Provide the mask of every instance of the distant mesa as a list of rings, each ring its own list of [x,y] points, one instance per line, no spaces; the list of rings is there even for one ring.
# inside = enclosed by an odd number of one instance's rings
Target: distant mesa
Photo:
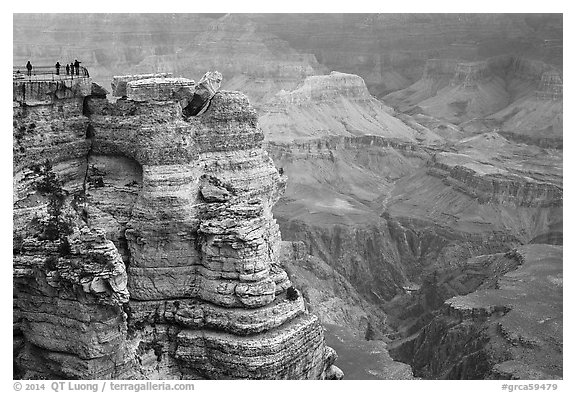
[[[264,114],[259,118],[267,140],[274,141],[283,141],[300,140],[333,136],[350,136],[373,135],[408,141],[422,140],[433,141],[441,138],[424,127],[418,130],[408,126],[402,121],[394,116],[395,111],[370,95],[363,79],[357,75],[338,72],[332,72],[328,75],[309,76],[293,91],[281,91],[264,106]]]

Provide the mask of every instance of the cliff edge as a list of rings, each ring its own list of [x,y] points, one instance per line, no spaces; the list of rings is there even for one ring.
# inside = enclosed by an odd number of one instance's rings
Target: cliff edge
[[[283,267],[280,232],[270,210],[285,188],[285,182],[262,147],[263,135],[255,112],[244,95],[237,92],[217,92],[202,115],[186,117],[182,105],[192,96],[194,81],[168,78],[149,78],[145,84],[135,80],[127,81],[128,97],[109,102],[99,86],[89,88],[46,82],[47,86],[27,86],[38,82],[14,82],[14,345],[15,377],[63,379],[134,378],[173,379],[331,379],[343,377],[333,364],[337,354],[325,344],[323,330],[317,318],[306,310],[302,296],[294,289]],[[20,95],[18,91],[39,92]]]

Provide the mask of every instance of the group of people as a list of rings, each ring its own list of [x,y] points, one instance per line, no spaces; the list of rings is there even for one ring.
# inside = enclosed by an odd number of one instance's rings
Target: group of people
[[[74,74],[78,76],[80,75],[80,62],[76,58],[75,61],[70,63],[71,64],[66,64],[65,68],[67,76],[73,76]],[[27,73],[28,76],[31,76],[33,67],[29,60],[26,65]],[[58,61],[55,65],[56,75],[60,75],[61,64]],[[88,72],[86,68],[83,69],[84,76],[89,77]]]
[[[79,76],[80,66],[81,61],[80,63],[76,58],[75,61],[70,63],[71,64],[66,64],[65,71],[66,69],[66,75],[75,75]],[[56,71],[56,75],[60,75],[60,70],[61,66],[59,62],[58,61],[55,65]],[[88,74],[87,73],[87,71],[84,67],[84,73]],[[87,76],[89,75],[84,75]]]

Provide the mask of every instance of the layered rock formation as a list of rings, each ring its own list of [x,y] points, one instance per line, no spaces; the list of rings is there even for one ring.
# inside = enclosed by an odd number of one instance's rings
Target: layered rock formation
[[[387,323],[387,315],[378,307],[366,300],[347,279],[322,259],[308,254],[308,249],[303,242],[284,242],[281,249],[286,256],[284,266],[295,286],[299,288],[307,305],[320,319],[325,329],[326,342],[337,350],[339,367],[345,370],[345,379],[412,379],[412,371],[407,364],[394,361],[387,352],[387,344],[393,333]]]
[[[426,60],[432,58],[458,58],[465,62],[503,54],[521,54],[561,65],[562,22],[559,14],[535,15],[528,16],[509,14],[326,14],[305,15],[280,15],[254,15],[255,20],[299,50],[314,53],[319,62],[331,69],[357,74],[364,78],[372,94],[379,97],[389,92],[403,88],[416,81],[422,73]],[[546,45],[545,39],[556,39],[555,45]]]
[[[563,84],[562,75],[557,71],[547,71],[542,74],[541,81],[539,87],[538,94],[538,98],[545,100],[561,100],[563,96]]]
[[[356,75],[333,72],[328,75],[314,76],[307,77],[296,90],[287,92],[281,90],[264,108],[264,115],[260,118],[267,140],[287,142],[293,140],[309,139],[333,136],[347,136],[374,135],[408,141],[439,141],[439,137],[424,127],[413,129],[394,116],[394,111],[370,95],[362,78]]]
[[[285,237],[291,240],[305,241],[313,255],[320,257],[352,283],[359,293],[376,302],[393,297],[406,282],[405,266],[400,264],[397,250],[390,236],[388,225],[380,217],[382,206],[394,186],[394,182],[416,170],[429,158],[429,154],[410,143],[387,140],[376,136],[337,138],[289,144],[270,143],[266,146],[277,166],[282,167],[289,180],[286,193],[276,206],[274,211]]]
[[[397,182],[387,202],[386,216],[396,222],[391,231],[405,252],[401,252],[408,264],[436,260],[439,266],[446,266],[475,255],[504,251],[515,244],[529,243],[535,237],[556,231],[557,226],[562,223],[562,194],[561,167],[562,155],[553,150],[545,153],[538,148],[510,143],[496,133],[484,134],[461,141],[453,152],[437,152],[427,168],[423,168]]]
[[[238,211],[235,175],[250,166],[233,152],[214,152],[206,132],[187,136],[195,121],[187,107],[194,84],[187,79],[177,95],[168,75],[155,75],[165,81],[126,81],[115,106],[97,98],[103,95],[94,89],[84,108],[92,120],[76,116],[79,137],[85,130],[82,151],[70,148],[70,136],[59,134],[60,124],[40,125],[65,152],[62,157],[79,157],[76,163],[56,164],[53,169],[64,182],[65,190],[87,184],[80,214],[89,227],[102,228],[127,266],[131,298],[127,327],[138,346],[132,349],[148,376],[197,376],[183,364],[198,364],[206,353],[221,361],[214,351],[234,352],[222,338],[209,333],[204,340],[188,331],[226,331],[236,336],[265,337],[271,349],[279,341],[267,333],[290,330],[302,309],[289,300],[276,308],[288,282],[277,267],[280,260],[305,302],[328,327],[327,339],[342,351],[346,375],[365,378],[409,377],[408,368],[388,357],[387,340],[416,333],[429,322],[432,311],[406,300],[421,285],[425,290],[428,272],[459,273],[468,257],[505,251],[524,243],[562,243],[562,152],[511,143],[511,139],[561,148],[562,116],[561,79],[561,15],[315,15],[193,15],[133,16],[77,17],[86,32],[70,43],[60,37],[75,31],[74,17],[46,17],[52,24],[37,46],[29,26],[48,23],[38,16],[19,16],[28,22],[15,25],[15,60],[22,63],[37,56],[50,65],[55,56],[78,55],[93,75],[157,71],[199,76],[209,64],[234,76],[223,87],[244,90],[256,104],[270,151],[288,189],[273,210],[285,239],[302,241],[306,246],[272,245],[265,251],[251,238],[255,232],[264,239],[278,238],[272,224],[255,224],[270,212],[248,198]],[[18,125],[16,153],[25,158],[27,149],[50,158],[40,137],[32,145],[35,124]],[[208,160],[206,170],[180,164],[189,157],[191,146],[200,146],[228,164],[221,167],[198,152],[198,160]],[[444,295],[465,294],[460,290],[486,273],[483,266],[471,268],[474,277],[451,281]],[[249,132],[223,137],[220,145],[256,143]],[[268,175],[259,168],[251,180],[267,188]],[[216,217],[226,217],[254,231],[247,233]],[[173,152],[165,169],[156,164],[167,150]],[[220,280],[247,281],[248,285],[220,286]],[[260,344],[248,339],[240,345],[249,352]],[[220,376],[218,369],[198,367],[201,373]],[[253,260],[263,259],[270,262],[269,273]],[[381,103],[368,94],[383,95],[396,90]],[[302,247],[313,256],[294,258]],[[59,224],[47,213],[44,226]],[[22,210],[15,219],[24,224],[28,219]],[[155,231],[163,232],[157,243],[149,239]],[[396,315],[405,304],[409,315]],[[150,204],[168,206],[161,210],[150,209]],[[265,159],[256,151],[255,163]],[[238,267],[243,257],[249,267]],[[198,202],[186,195],[198,193]],[[187,264],[193,257],[203,262]]]
[[[326,318],[330,342],[343,354],[342,365],[354,375],[364,378],[381,378],[380,369],[388,376],[403,369],[385,359],[392,344],[394,360],[421,367],[421,363],[395,352],[399,341],[416,335],[433,319],[435,311],[446,298],[475,290],[483,281],[494,284],[499,276],[517,266],[514,259],[475,257],[479,255],[503,253],[521,244],[543,242],[557,244],[562,242],[562,198],[561,152],[512,143],[496,133],[488,133],[464,139],[448,148],[444,146],[420,146],[414,143],[394,141],[374,136],[334,138],[296,143],[269,142],[266,147],[288,178],[287,191],[274,209],[285,238],[304,242],[309,253],[321,259],[328,266],[312,276],[313,269],[299,274],[314,282],[322,281],[314,287],[339,287],[344,279],[364,299],[380,309],[361,306],[369,321],[380,318],[385,324],[366,327],[367,331],[381,331],[384,335],[371,342],[353,340],[347,329],[344,303],[336,291],[334,301],[326,305],[316,290],[309,289],[311,301],[316,297],[320,303],[315,310],[329,309],[333,318]],[[352,368],[346,358],[358,353],[354,348],[381,354],[382,358],[369,360],[370,364],[381,366],[371,368],[359,359]],[[427,276],[438,273],[438,280],[446,280],[441,289],[431,291]],[[465,363],[461,375],[450,374],[451,379],[472,374],[473,364]],[[418,370],[415,375],[431,379],[442,376]],[[442,348],[438,340],[425,349],[433,354],[435,346]],[[465,263],[471,256],[475,263]]]
[[[307,127],[332,122],[353,105],[362,108],[362,96],[356,84],[337,81],[346,75],[332,73],[333,84],[328,83],[327,77],[311,76],[295,91],[278,94],[268,113],[263,116],[264,128],[269,129],[267,149],[288,178],[287,192],[274,209],[285,237],[304,242],[310,253],[320,258],[346,280],[361,296],[394,318],[383,326],[388,333],[398,328],[398,335],[387,333],[390,339],[415,334],[429,322],[437,303],[429,310],[410,299],[410,294],[425,283],[428,272],[443,271],[448,276],[455,274],[469,257],[507,251],[512,247],[531,242],[562,243],[562,152],[515,144],[494,131],[463,139],[462,129],[426,114],[396,115],[409,129],[397,139],[390,139],[357,122],[357,135],[374,133],[378,135],[335,137],[330,135],[341,126],[336,123],[323,132],[305,134]],[[503,56],[486,62],[466,63],[455,61],[430,62],[419,99],[424,100],[442,89],[491,98],[485,87],[489,84],[501,86],[506,95],[515,99],[533,95],[545,66]],[[431,129],[438,139],[423,144],[411,137],[415,131],[430,135]],[[345,353],[350,353],[350,346],[365,347],[362,343],[351,344],[353,340],[335,341]],[[342,322],[335,321],[336,337],[346,337]],[[489,274],[489,267],[479,266],[473,279]],[[342,118],[341,124],[351,124],[355,117],[349,114]],[[368,315],[379,318],[379,313],[364,307]],[[516,69],[514,78],[503,70]],[[345,99],[355,104],[340,105]],[[395,357],[396,360],[407,362],[408,358]],[[483,116],[491,114],[494,108],[485,111]],[[329,282],[339,282],[333,276]]]
[[[191,89],[193,81],[149,78],[142,81],[127,82],[126,98],[109,103],[100,91],[50,84],[51,101],[38,103],[36,97],[14,95],[15,172],[14,252],[16,376],[27,378],[233,378],[304,379],[341,378],[341,373],[333,364],[336,355],[325,343],[319,319],[308,312],[301,297],[285,296],[291,282],[282,267],[279,230],[270,210],[283,191],[284,183],[261,145],[263,135],[257,125],[257,118],[246,97],[238,92],[222,92],[215,95],[203,116],[183,117],[180,92]],[[34,82],[15,82],[15,91],[37,89]],[[46,163],[40,166],[31,164],[39,157]]]
[[[506,86],[505,74],[501,69],[501,58],[494,58],[489,61],[469,62],[460,62],[452,60],[428,60],[427,66],[421,80],[407,88],[387,95],[384,100],[403,111],[420,112],[458,124],[464,121],[474,118],[485,117],[502,109],[509,103],[510,98]],[[447,76],[452,69],[451,75]]]
[[[490,116],[489,120],[495,122],[498,130],[507,137],[525,143],[531,143],[546,147],[562,148],[563,144],[563,89],[562,74],[556,69],[548,66],[542,68],[540,73],[533,77],[532,82],[538,86],[528,94],[524,95],[506,108]]]
[[[407,88],[391,93],[384,97],[385,102],[402,112],[413,114],[422,114],[460,125],[465,132],[472,133],[491,131],[497,131],[510,138],[523,142],[533,143],[546,147],[562,147],[562,75],[559,69],[549,64],[540,61],[511,56],[500,56],[477,62],[463,62],[441,59],[428,60],[422,78]]]
[[[508,254],[507,259],[515,259],[520,266],[498,278],[493,276],[472,293],[448,299],[440,311],[421,331],[394,345],[392,352],[396,358],[411,363],[419,376],[430,378],[469,379],[559,379],[563,376],[562,351],[562,247],[549,245],[529,245],[520,247],[513,253]]]
[[[288,176],[287,194],[274,209],[284,232],[291,239],[305,241],[313,252],[328,262],[353,283],[357,283],[359,291],[371,297],[368,283],[383,279],[391,285],[380,282],[372,288],[380,297],[389,298],[410,278],[417,279],[424,267],[431,263],[449,264],[480,253],[504,251],[512,244],[526,243],[537,237],[556,232],[561,221],[562,197],[561,154],[553,150],[544,153],[538,147],[519,146],[492,132],[467,139],[457,143],[449,153],[442,147],[424,147],[409,143],[392,142],[378,137],[359,137],[293,144],[269,143],[267,148],[276,162]],[[375,274],[386,267],[396,266],[386,274]],[[352,249],[356,257],[345,255]],[[371,272],[369,279],[362,272]]]
[[[163,78],[172,77],[172,73],[153,73],[149,74],[127,75],[118,76],[114,76],[111,83],[112,91],[112,95],[116,97],[125,97],[127,94],[127,84],[132,81],[141,81],[146,79],[159,78]]]

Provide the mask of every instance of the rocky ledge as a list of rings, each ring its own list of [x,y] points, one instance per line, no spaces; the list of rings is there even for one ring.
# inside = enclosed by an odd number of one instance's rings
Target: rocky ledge
[[[78,89],[34,105],[14,94],[14,313],[14,336],[15,376],[19,378],[172,378],[335,379],[343,376],[334,364],[336,353],[325,344],[323,329],[316,316],[310,314],[283,268],[279,228],[270,211],[286,185],[262,146],[263,135],[255,112],[244,95],[237,92],[217,92],[198,116],[187,116],[183,107],[195,93],[193,81],[148,75],[140,83],[137,76],[115,78],[126,92],[114,103],[107,101],[101,88]]]
[[[519,262],[519,267],[505,274],[496,281],[469,294],[448,299],[441,310],[421,331],[396,344],[391,352],[395,359],[405,361],[412,365],[416,375],[427,378],[474,379],[561,379],[563,374],[562,363],[563,332],[562,289],[563,285],[562,264],[562,246],[537,244],[521,246],[507,256]]]

